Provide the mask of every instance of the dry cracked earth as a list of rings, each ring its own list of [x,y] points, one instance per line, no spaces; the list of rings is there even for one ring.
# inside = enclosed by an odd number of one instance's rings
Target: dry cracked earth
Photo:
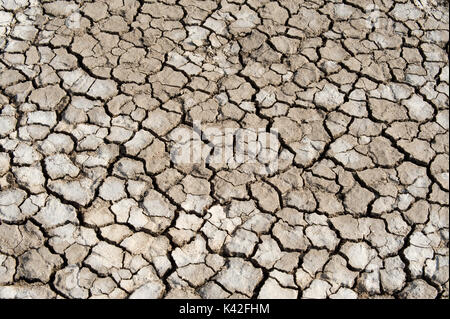
[[[30,0],[0,0],[0,298],[449,298],[449,18],[447,1],[369,0],[158,0],[42,1]],[[197,141],[201,146],[201,160],[176,161],[177,153]],[[239,148],[259,156],[257,161],[239,161],[234,156]],[[210,160],[222,144],[232,149],[222,160]],[[258,139],[239,140],[240,133],[258,132]],[[274,143],[264,146],[264,136]]]

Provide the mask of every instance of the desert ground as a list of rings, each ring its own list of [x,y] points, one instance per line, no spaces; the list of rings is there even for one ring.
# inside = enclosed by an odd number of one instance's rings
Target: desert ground
[[[68,1],[0,0],[0,298],[245,298],[321,299],[326,298],[449,298],[449,1],[420,0],[129,0]]]

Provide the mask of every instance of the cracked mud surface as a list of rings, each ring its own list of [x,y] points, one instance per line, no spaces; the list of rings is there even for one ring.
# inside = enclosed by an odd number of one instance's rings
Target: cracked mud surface
[[[158,0],[63,1],[1,0],[0,13],[0,298],[449,298],[449,74],[448,57],[449,18],[447,1],[367,0],[306,1],[300,0]],[[277,168],[253,169],[259,164],[220,162],[178,163],[170,157],[180,128],[201,136],[205,145],[214,145],[214,136],[205,133],[211,127],[251,130],[260,129],[278,140],[279,147],[267,150],[277,153]]]

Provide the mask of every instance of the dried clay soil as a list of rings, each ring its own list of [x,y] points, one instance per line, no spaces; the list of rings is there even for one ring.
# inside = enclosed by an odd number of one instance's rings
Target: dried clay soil
[[[449,298],[449,18],[447,1],[377,0],[130,0],[68,1],[0,0],[0,298]],[[190,132],[201,139],[202,145],[214,150],[214,136],[206,134],[209,128],[248,131],[261,130],[278,142],[277,147],[266,148],[253,145],[256,152],[276,153],[276,168],[260,163],[234,161],[232,157],[222,161],[176,162],[171,156],[172,149],[184,138],[182,145],[189,145],[190,139],[177,131]]]

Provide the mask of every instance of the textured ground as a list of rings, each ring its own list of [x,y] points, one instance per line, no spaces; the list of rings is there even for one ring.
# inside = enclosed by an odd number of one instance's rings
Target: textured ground
[[[180,298],[449,298],[449,81],[448,50],[449,28],[448,1],[336,0],[204,0],[136,0],[64,1],[0,0],[0,298],[38,298]],[[243,149],[258,156],[256,161],[239,161],[234,154]],[[177,158],[194,143],[201,145],[201,152],[194,148],[193,157]],[[259,132],[256,139],[241,140],[238,136]],[[220,153],[220,145],[229,145],[231,153]],[[263,137],[273,142],[268,147]]]

